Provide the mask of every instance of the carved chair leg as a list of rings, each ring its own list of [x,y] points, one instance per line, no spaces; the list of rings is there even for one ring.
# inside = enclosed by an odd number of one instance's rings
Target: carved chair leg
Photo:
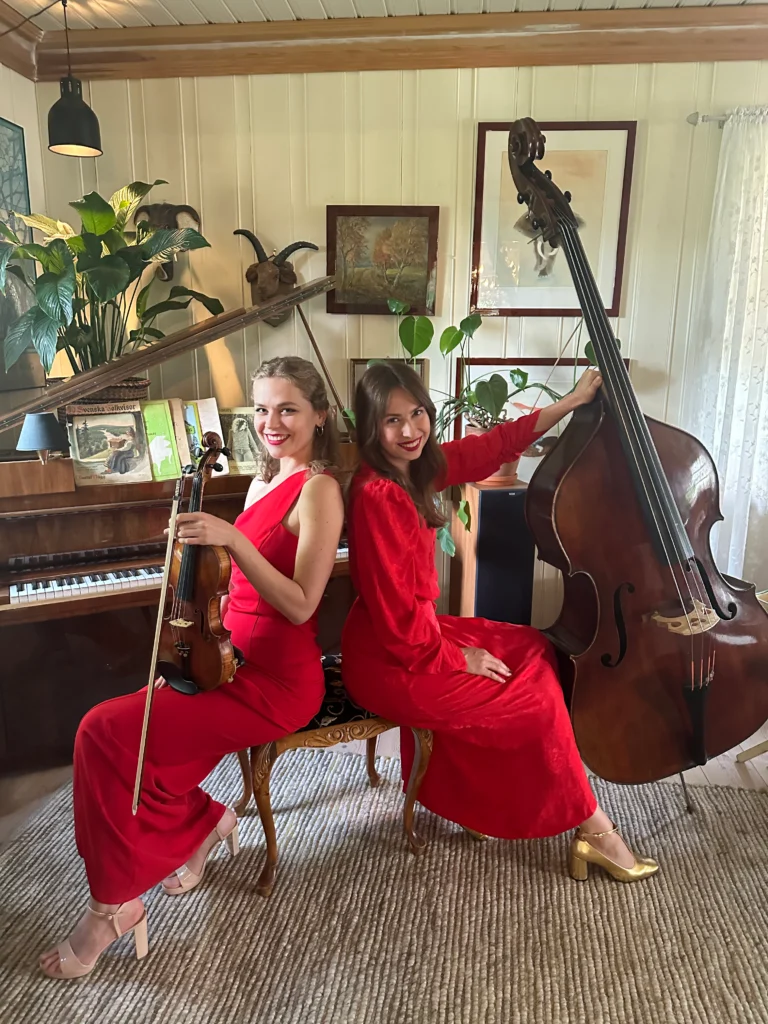
[[[251,798],[253,791],[249,761],[248,750],[239,750],[237,753],[239,763],[242,774],[242,795],[239,801],[234,807],[236,815],[240,817],[245,813]]]
[[[276,742],[272,742],[251,748],[251,767],[253,791],[265,835],[267,850],[266,862],[257,882],[256,889],[261,896],[268,897],[271,893],[274,886],[278,854],[275,828],[271,805],[270,790],[271,770],[277,755]]]
[[[367,739],[367,771],[371,787],[376,788],[380,783],[381,779],[376,769],[375,762],[377,743],[377,735]]]
[[[414,758],[406,792],[406,796],[404,808],[404,829],[413,853],[418,854],[422,852],[426,845],[426,841],[415,832],[413,827],[414,809],[420,786],[427,769],[432,751],[433,735],[431,730],[412,728],[414,739]]]

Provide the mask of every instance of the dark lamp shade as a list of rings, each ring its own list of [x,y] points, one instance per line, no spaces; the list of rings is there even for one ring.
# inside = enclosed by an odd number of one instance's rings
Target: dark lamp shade
[[[48,117],[49,150],[60,155],[83,157],[102,155],[100,128],[96,115],[83,99],[81,81],[71,76],[60,79],[61,98],[51,107]]]
[[[68,450],[69,444],[65,431],[53,412],[26,414],[16,447],[18,451],[52,451]]]

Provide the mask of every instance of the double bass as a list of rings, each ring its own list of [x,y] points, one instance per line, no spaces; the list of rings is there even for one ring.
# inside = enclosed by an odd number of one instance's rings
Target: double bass
[[[595,401],[578,409],[529,482],[525,513],[541,559],[562,571],[565,590],[562,611],[547,633],[560,654],[564,687],[577,743],[585,763],[604,779],[619,783],[646,783],[674,775],[736,746],[768,720],[768,618],[752,586],[719,573],[708,542],[711,529],[721,519],[717,472],[711,456],[697,439],[681,430],[642,415],[579,236],[578,221],[565,194],[534,163],[545,155],[545,139],[533,119],[517,120],[509,134],[508,159],[520,202],[527,205],[532,228],[565,254],[604,385]]]

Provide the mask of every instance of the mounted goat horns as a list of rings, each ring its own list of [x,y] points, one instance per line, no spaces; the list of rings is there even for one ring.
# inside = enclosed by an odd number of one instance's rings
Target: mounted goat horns
[[[291,254],[300,249],[304,248],[318,251],[318,246],[313,243],[305,241],[299,241],[295,242],[281,250],[278,254],[268,257],[264,248],[260,241],[251,231],[244,229],[238,229],[233,232],[234,235],[242,235],[248,239],[254,247],[259,263],[267,262],[270,258],[277,266],[282,266]]]

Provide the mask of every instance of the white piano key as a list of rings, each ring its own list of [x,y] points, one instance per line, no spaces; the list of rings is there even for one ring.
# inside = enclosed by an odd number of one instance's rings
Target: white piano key
[[[10,604],[16,604],[20,603],[20,599],[19,588],[15,583],[10,586]]]

